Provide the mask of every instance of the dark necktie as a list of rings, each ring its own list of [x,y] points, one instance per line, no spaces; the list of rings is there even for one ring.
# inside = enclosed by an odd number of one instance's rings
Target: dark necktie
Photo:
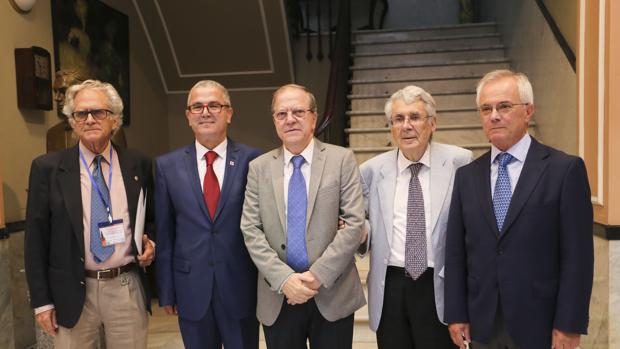
[[[411,173],[411,178],[409,184],[407,207],[406,240],[405,243],[405,269],[410,276],[416,281],[427,268],[426,237],[426,228],[424,202],[423,194],[418,175],[422,165],[421,163],[414,163],[409,166]]]
[[[218,203],[220,196],[220,189],[218,180],[213,168],[213,164],[218,155],[213,151],[208,151],[204,156],[207,163],[207,167],[204,179],[203,186],[203,194],[205,202],[211,218],[213,220],[215,216]]]
[[[494,190],[493,201],[494,211],[497,223],[498,230],[501,232],[503,227],[504,221],[510,204],[512,193],[510,178],[507,169],[507,165],[514,159],[512,155],[504,152],[499,154],[496,159],[498,163],[498,174]]]
[[[106,206],[103,202],[96,187],[98,187],[103,197],[109,205],[111,204],[109,192],[103,177],[101,163],[103,159],[103,155],[97,155],[94,160],[95,166],[93,170],[92,177],[95,184],[91,183],[91,204],[90,227],[90,249],[94,257],[95,263],[101,263],[107,260],[114,252],[114,245],[102,246],[102,239],[100,235],[98,223],[109,223],[109,215],[107,211]]]
[[[308,266],[308,260],[305,236],[306,230],[307,196],[305,180],[301,171],[301,167],[305,160],[300,154],[292,157],[291,162],[293,163],[294,169],[290,179],[288,188],[287,211],[287,263],[291,268],[297,272],[302,272],[307,270]]]

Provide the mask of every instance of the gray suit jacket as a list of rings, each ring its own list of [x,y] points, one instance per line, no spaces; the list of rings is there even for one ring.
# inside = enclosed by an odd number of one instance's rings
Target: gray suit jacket
[[[355,159],[351,151],[341,147],[323,143],[315,139],[309,187],[306,238],[310,269],[321,281],[322,285],[314,299],[321,314],[330,322],[349,316],[366,303],[355,263],[354,255],[360,244],[361,232],[364,216],[361,181]],[[286,220],[283,187],[284,171],[283,148],[279,147],[257,158],[250,163],[241,226],[247,248],[259,271],[257,291],[257,317],[265,325],[272,325],[278,317],[285,296],[277,292],[286,279],[294,272],[286,263]],[[339,217],[346,222],[346,229],[338,230]]]
[[[383,303],[386,271],[390,254],[393,226],[393,211],[397,171],[397,149],[375,156],[361,165],[364,199],[368,220],[367,224],[371,253],[370,271],[368,278],[368,291],[370,328],[375,332],[378,328],[381,316]],[[444,308],[444,277],[443,273],[445,257],[445,237],[455,171],[460,167],[472,161],[471,151],[455,146],[430,142],[430,167],[431,215],[430,219],[432,232],[431,242],[434,253],[434,285],[436,306],[439,319],[443,322]]]

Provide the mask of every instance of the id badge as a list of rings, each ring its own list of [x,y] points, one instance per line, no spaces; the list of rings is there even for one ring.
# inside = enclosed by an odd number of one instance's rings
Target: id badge
[[[111,222],[104,222],[98,223],[101,241],[103,247],[110,246],[115,244],[124,243],[126,239],[123,222],[122,218]]]

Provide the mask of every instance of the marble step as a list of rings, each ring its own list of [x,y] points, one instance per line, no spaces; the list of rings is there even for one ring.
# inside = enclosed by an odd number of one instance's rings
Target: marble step
[[[426,78],[406,79],[397,78],[395,79],[363,79],[349,80],[353,94],[383,94],[390,95],[398,90],[410,85],[417,85],[433,95],[439,92],[453,90],[465,90],[470,89],[475,90],[478,81],[483,75],[466,76],[462,75],[456,76],[437,77],[431,76]]]
[[[431,93],[437,106],[441,106],[443,108],[470,108],[475,106],[475,90],[466,90],[462,91],[458,91],[448,92],[450,91]],[[355,95],[349,95],[348,98],[350,101],[352,110],[379,110],[384,108],[386,102],[390,95],[388,94],[359,94]]]
[[[466,35],[496,33],[496,24],[492,22],[479,23],[452,25],[439,26],[419,28],[399,29],[367,30],[353,31],[353,40],[357,42],[367,42],[403,40],[419,38],[423,38],[452,35]]]
[[[479,115],[476,108],[472,106],[473,107],[461,108],[446,108],[440,107],[437,111],[437,115],[436,117],[438,126],[445,125],[476,124],[480,123]],[[390,125],[383,111],[383,108],[379,109],[371,110],[348,111],[347,115],[349,118],[351,128],[367,128],[386,127]]]
[[[510,66],[508,59],[503,58],[501,59],[490,59],[468,60],[447,63],[443,62],[418,64],[400,64],[373,66],[351,66],[350,69],[352,73],[353,80],[364,79],[382,79],[386,80],[399,79],[415,79],[436,78],[441,77],[445,78],[457,76],[479,76],[496,69],[508,69]]]
[[[357,163],[361,164],[367,160],[375,156],[395,148],[391,146],[385,146],[383,147],[350,147],[353,151],[356,157]],[[486,142],[485,143],[469,144],[455,144],[472,151],[475,159],[490,149],[490,143]]]
[[[411,40],[403,40],[384,42],[352,42],[354,54],[383,53],[394,53],[407,52],[415,50],[428,49],[446,49],[463,48],[479,46],[501,45],[501,38],[499,34],[494,33],[488,34],[460,35],[441,36]]]
[[[476,59],[480,57],[491,58],[505,58],[504,45],[490,45],[492,46],[471,47],[440,49],[431,49],[415,50],[407,52],[389,53],[378,52],[374,53],[356,54],[352,55],[355,65],[378,64],[387,64],[395,62],[412,62],[419,63],[443,61],[454,61]]]

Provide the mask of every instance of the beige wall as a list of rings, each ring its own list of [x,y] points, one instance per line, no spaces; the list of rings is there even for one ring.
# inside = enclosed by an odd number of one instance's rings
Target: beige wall
[[[58,118],[53,110],[49,112],[18,109],[17,105],[14,54],[14,49],[35,46],[43,47],[51,53],[53,52],[51,25],[50,1],[39,1],[32,11],[26,15],[18,14],[11,6],[8,1],[0,1],[0,77],[0,125],[0,138],[3,142],[0,146],[0,161],[3,165],[5,217],[8,222],[24,219],[28,173],[32,159],[45,151],[45,136],[47,128],[57,122]]]
[[[17,109],[14,55],[14,49],[33,46],[39,46],[46,49],[53,55],[52,26],[50,1],[39,1],[30,13],[24,15],[16,12],[7,1],[0,1],[0,77],[0,121],[3,126],[0,130],[0,137],[3,141],[0,147],[0,162],[11,166],[4,166],[4,200],[6,221],[10,222],[24,219],[28,173],[32,159],[45,152],[45,137],[47,129],[59,121],[54,109],[50,112]],[[168,149],[168,139],[165,95],[153,59],[140,23],[131,2],[120,0],[108,0],[104,2],[129,15],[130,41],[130,62],[131,104],[132,124],[126,130],[129,146],[140,150],[149,155],[161,154]]]
[[[552,33],[538,6],[534,0],[504,0],[500,6],[494,1],[487,1],[482,9],[490,16],[487,20],[497,20],[499,30],[502,35],[504,44],[507,48],[507,54],[511,61],[511,65],[514,70],[525,73],[532,82],[534,92],[536,132],[537,137],[544,143],[572,154],[577,154],[578,150],[577,141],[577,104],[576,100],[577,86],[576,75]]]
[[[577,48],[578,22],[577,14],[578,12],[578,1],[574,0],[542,0],[551,14],[568,44],[575,54]]]

